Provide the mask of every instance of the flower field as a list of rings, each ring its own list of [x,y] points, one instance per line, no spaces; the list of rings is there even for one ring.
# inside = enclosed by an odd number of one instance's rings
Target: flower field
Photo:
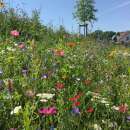
[[[130,49],[122,46],[112,45],[106,45],[98,44],[88,39],[84,40],[74,39],[68,41],[65,39],[60,39],[57,44],[39,43],[32,40],[28,40],[25,42],[18,42],[20,36],[19,31],[15,30],[10,33],[11,36],[7,40],[0,43],[0,130],[130,130],[130,113],[129,109],[130,103]]]

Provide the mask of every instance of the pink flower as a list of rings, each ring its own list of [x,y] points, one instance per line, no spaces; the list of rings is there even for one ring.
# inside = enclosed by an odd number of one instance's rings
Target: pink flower
[[[64,50],[56,50],[58,49],[54,50],[54,55],[57,56],[64,56]]]
[[[20,44],[19,42],[18,48],[23,49],[25,48],[25,44],[21,42]]]
[[[47,108],[43,108],[39,109],[39,113],[42,115],[55,115],[57,113],[57,109],[54,107],[49,107]]]
[[[64,56],[64,51],[62,49],[60,52],[60,56]]]
[[[17,37],[19,36],[19,32],[16,30],[12,30],[10,33],[12,36]]]
[[[119,112],[124,113],[128,111],[128,105],[126,104],[121,104],[119,107]]]

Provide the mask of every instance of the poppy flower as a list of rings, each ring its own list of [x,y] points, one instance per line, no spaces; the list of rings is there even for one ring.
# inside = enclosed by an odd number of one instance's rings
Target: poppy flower
[[[127,104],[123,104],[119,106],[119,112],[124,113],[128,111],[128,105]]]
[[[11,36],[18,37],[20,35],[18,31],[17,30],[13,30],[10,32]]]
[[[75,102],[74,101],[73,106],[80,106],[81,103],[79,102]]]
[[[76,101],[82,96],[82,93],[80,93],[71,98],[69,98],[69,101],[75,102]]]
[[[64,84],[62,83],[56,83],[56,89],[63,89],[64,88]]]
[[[47,108],[43,108],[39,109],[39,114],[44,115],[55,115],[57,113],[57,109],[54,107],[49,107]]]
[[[87,108],[87,112],[90,113],[94,112],[94,109],[92,107],[88,107],[90,108]]]

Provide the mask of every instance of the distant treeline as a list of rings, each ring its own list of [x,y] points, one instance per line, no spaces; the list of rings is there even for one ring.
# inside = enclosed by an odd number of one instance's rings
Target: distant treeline
[[[107,31],[97,30],[96,31],[89,34],[88,36],[96,40],[103,41],[111,41],[113,36],[117,33],[112,31]]]

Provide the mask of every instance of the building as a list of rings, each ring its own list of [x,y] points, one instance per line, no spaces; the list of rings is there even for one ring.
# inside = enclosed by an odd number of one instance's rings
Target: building
[[[122,43],[126,45],[130,44],[130,31],[125,31],[127,32],[120,32],[116,34],[112,37],[112,41],[119,43]]]

